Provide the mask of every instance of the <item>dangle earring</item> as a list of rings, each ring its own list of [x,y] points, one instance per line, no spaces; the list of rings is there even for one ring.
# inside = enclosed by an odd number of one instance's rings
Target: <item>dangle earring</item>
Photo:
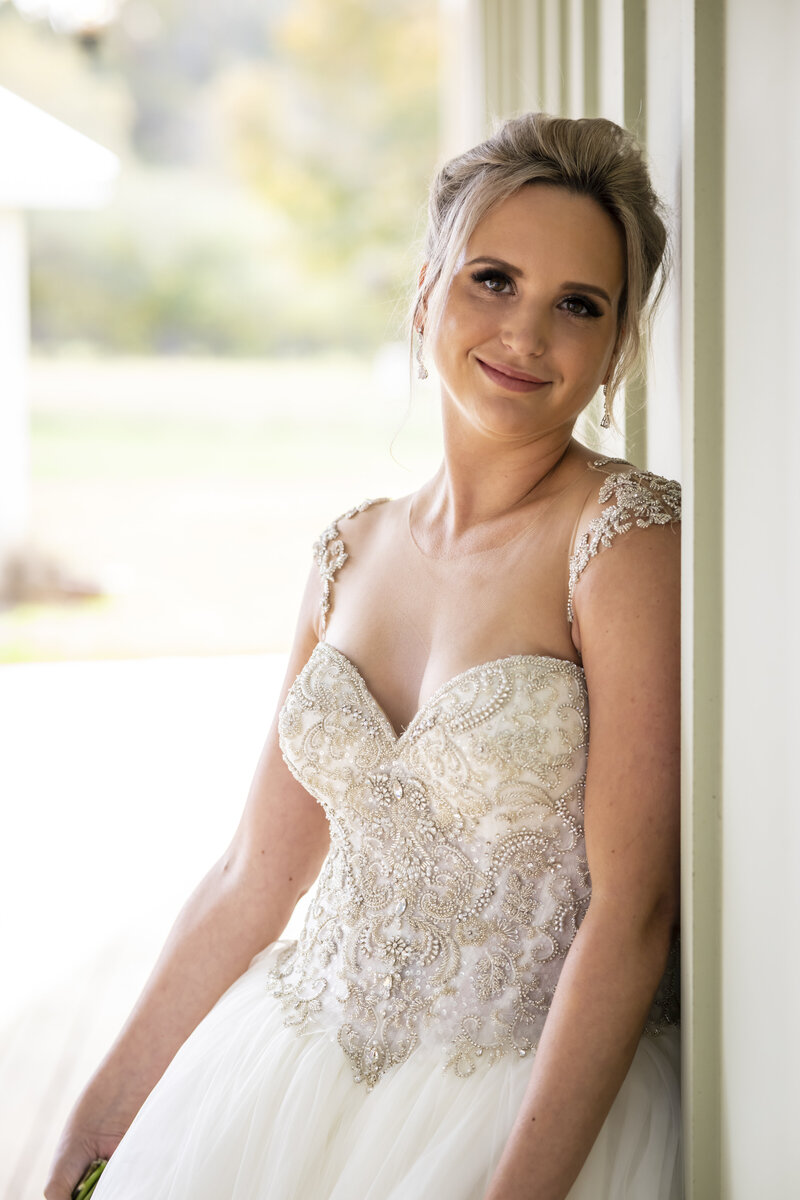
[[[604,411],[599,425],[603,428],[608,428],[610,425],[610,417],[608,405],[608,384],[603,384],[604,404]]]
[[[418,333],[419,338],[417,347],[416,356],[418,366],[417,375],[420,380],[424,380],[428,378],[428,372],[423,359],[423,331],[419,328]]]

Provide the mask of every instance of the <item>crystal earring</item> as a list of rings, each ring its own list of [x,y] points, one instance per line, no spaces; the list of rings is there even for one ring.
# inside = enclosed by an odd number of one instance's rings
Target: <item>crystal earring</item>
[[[610,417],[608,405],[608,384],[603,384],[604,404],[604,411],[599,425],[603,428],[608,428],[610,425]]]
[[[424,380],[428,378],[428,372],[423,359],[423,350],[424,342],[421,328],[418,332],[419,338],[417,347],[416,356],[418,367],[417,373],[420,380]]]

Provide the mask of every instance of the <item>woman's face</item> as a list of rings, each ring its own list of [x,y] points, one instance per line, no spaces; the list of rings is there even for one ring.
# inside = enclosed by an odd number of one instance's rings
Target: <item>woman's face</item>
[[[492,209],[476,226],[454,275],[432,351],[445,397],[474,427],[497,438],[525,439],[554,431],[570,435],[574,421],[607,377],[618,334],[618,307],[624,283],[624,242],[621,232],[609,214],[592,199],[549,184],[528,185]]]

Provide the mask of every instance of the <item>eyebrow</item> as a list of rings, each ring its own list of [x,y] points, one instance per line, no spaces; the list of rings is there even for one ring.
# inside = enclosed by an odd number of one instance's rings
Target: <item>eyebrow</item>
[[[573,289],[583,291],[597,296],[603,299],[611,306],[611,301],[609,296],[605,290],[594,285],[573,281],[567,281],[562,285],[564,289]]]
[[[464,264],[468,267],[480,263],[492,264],[517,279],[524,274],[520,269],[505,261],[488,256],[480,256]],[[605,300],[611,308],[611,301],[607,292],[598,286],[575,281],[567,281],[562,284],[563,289],[574,289],[595,295]]]
[[[486,263],[491,264],[501,269],[510,275],[516,277],[520,277],[523,273],[520,269],[505,261],[488,256],[480,256],[464,264],[466,267],[482,263]]]

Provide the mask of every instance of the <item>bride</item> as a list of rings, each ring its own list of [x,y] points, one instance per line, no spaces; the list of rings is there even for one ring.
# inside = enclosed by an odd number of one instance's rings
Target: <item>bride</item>
[[[527,114],[442,168],[432,187],[426,253],[412,314],[420,374],[433,362],[440,378],[445,457],[435,476],[412,496],[359,503],[324,529],[317,542],[280,700],[234,839],[188,899],[124,1028],[75,1103],[59,1142],[43,1195],[66,1200],[91,1159],[109,1158],[95,1200],[427,1200],[677,1200],[682,1194],[677,960],[679,909],[679,486],[621,460],[600,457],[573,437],[575,421],[602,386],[607,424],[615,392],[640,360],[649,311],[663,281],[666,232],[640,151],[630,135],[609,121]],[[302,934],[295,942],[281,937],[296,903],[314,888]]]

